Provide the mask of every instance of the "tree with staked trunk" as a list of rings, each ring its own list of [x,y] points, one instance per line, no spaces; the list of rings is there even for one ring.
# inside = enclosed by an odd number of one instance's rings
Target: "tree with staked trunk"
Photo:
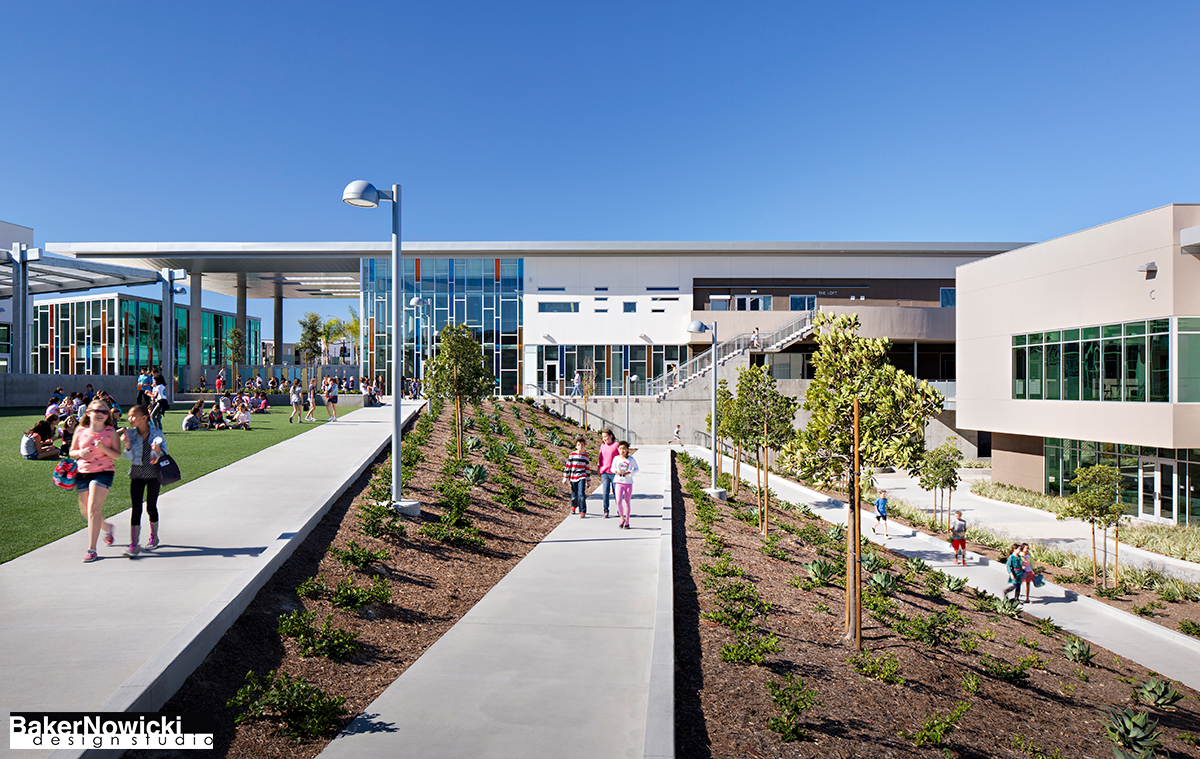
[[[716,430],[717,460],[717,476],[721,474],[722,470],[723,458],[721,451],[724,440],[731,437],[735,424],[733,413],[734,398],[728,387],[728,380],[722,379],[718,382],[717,397],[717,404],[718,424]],[[710,431],[713,429],[711,412],[705,415],[705,429]]]
[[[796,435],[792,423],[799,406],[799,399],[779,393],[769,367],[763,365],[740,369],[738,373],[737,394],[733,404],[736,408],[736,415],[739,420],[742,442],[754,449],[759,466],[756,480],[759,510],[760,528],[764,536],[768,534],[769,522],[769,483],[768,460],[770,453],[782,447]]]
[[[1106,532],[1110,526],[1118,525],[1124,512],[1124,506],[1118,500],[1121,476],[1117,468],[1104,464],[1077,468],[1072,484],[1077,491],[1068,497],[1068,506],[1057,515],[1057,519],[1078,518],[1091,525],[1093,572],[1093,586],[1098,584],[1096,540],[1096,526],[1100,525]]]
[[[428,397],[453,401],[455,409],[455,428],[458,458],[463,458],[463,403],[478,403],[493,391],[495,378],[485,365],[481,345],[465,323],[444,328],[438,336],[439,352],[426,366],[425,389]]]
[[[961,479],[958,473],[958,467],[963,458],[961,452],[953,441],[947,441],[931,451],[926,451],[914,467],[910,470],[910,474],[917,477],[920,487],[933,493],[934,497],[933,523],[935,529],[940,529],[941,515],[945,515],[947,526],[949,522],[950,505],[953,491]],[[939,510],[939,499],[942,506]]]
[[[239,377],[239,366],[244,360],[246,352],[246,340],[244,332],[240,329],[236,327],[226,333],[224,344],[225,350],[228,356],[232,359],[233,367],[233,377]]]

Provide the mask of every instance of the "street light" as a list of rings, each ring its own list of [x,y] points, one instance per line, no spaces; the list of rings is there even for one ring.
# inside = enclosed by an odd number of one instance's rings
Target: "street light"
[[[416,500],[402,500],[401,486],[402,478],[401,456],[403,417],[401,394],[397,385],[402,368],[401,342],[395,338],[402,317],[401,288],[402,276],[400,264],[401,192],[400,185],[393,184],[391,191],[379,191],[370,183],[363,180],[356,180],[347,185],[343,193],[343,202],[353,206],[367,208],[376,208],[381,200],[392,201],[392,238],[391,263],[392,285],[390,299],[392,328],[391,343],[393,417],[392,422],[392,468],[391,496],[392,506],[402,514],[416,516],[420,515],[420,505]]]
[[[426,340],[426,327],[432,328],[431,319],[427,320],[425,314],[426,307],[431,308],[433,304],[431,299],[415,296],[409,300],[409,306],[416,308],[420,308],[420,330],[422,350],[421,355],[422,357],[420,375],[420,380],[423,387],[425,376],[425,365],[432,347],[432,337]]]
[[[633,375],[627,375],[625,386],[626,414],[626,425],[625,432],[627,440],[631,437],[630,432],[630,400],[629,396],[630,390],[630,384],[639,380],[639,376],[635,374]],[[632,443],[631,439],[629,442]]]
[[[717,426],[717,365],[716,358],[717,336],[717,324],[715,319],[711,325],[698,320],[693,320],[688,324],[687,331],[694,334],[701,334],[710,330],[712,334],[712,345],[710,359],[710,370],[712,375],[711,406],[711,427],[710,431],[712,455],[711,468],[711,487],[707,490],[712,497],[723,501],[726,497],[725,492],[717,487],[717,461],[718,451],[716,430]]]

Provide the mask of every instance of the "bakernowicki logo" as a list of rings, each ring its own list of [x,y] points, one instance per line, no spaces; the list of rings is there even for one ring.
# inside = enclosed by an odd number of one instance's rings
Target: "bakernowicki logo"
[[[25,749],[85,748],[104,749],[167,748],[176,750],[213,748],[213,721],[211,715],[194,713],[174,714],[122,712],[111,713],[95,712],[11,712],[10,717],[10,750]]]

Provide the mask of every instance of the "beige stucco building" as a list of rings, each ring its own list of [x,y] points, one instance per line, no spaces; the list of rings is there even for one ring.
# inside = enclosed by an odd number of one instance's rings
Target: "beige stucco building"
[[[1200,522],[1200,205],[1169,205],[1120,220],[960,266],[957,270],[957,421],[960,428],[992,432],[993,480],[1056,494],[1070,492],[1070,480],[1077,467],[1101,462],[1119,466],[1125,478],[1122,498],[1137,517],[1168,523]]]

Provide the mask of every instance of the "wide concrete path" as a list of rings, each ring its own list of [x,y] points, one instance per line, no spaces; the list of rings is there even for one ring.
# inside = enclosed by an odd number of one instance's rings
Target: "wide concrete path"
[[[132,560],[121,556],[129,537],[129,511],[113,516],[118,541],[111,547],[99,546],[100,560],[89,565],[80,562],[87,545],[85,529],[0,565],[0,708],[11,711],[154,711],[161,707],[202,660],[270,577],[347,487],[364,470],[390,440],[392,406],[357,410],[334,423],[328,422],[175,489],[159,498],[162,545]],[[9,752],[7,739],[0,741],[0,751],[23,757],[39,756],[35,751]],[[406,417],[414,415],[423,403],[405,404]],[[75,509],[74,498],[64,493],[63,508]],[[128,480],[118,479],[114,487],[128,487]]]
[[[662,445],[638,449],[635,455],[641,470],[634,487],[632,530],[619,530],[614,503],[611,519],[604,520],[598,494],[590,497],[588,518],[568,516],[324,750],[322,759],[371,757],[442,758],[446,757],[546,759],[672,756],[673,704],[649,694],[661,681],[665,653],[665,678],[673,678],[672,639],[658,641],[659,657],[654,656],[660,592],[660,563],[670,546],[668,450]],[[648,708],[665,704],[666,716],[651,714],[648,734]],[[658,632],[668,631],[673,621],[667,612]],[[664,593],[671,594],[669,563]]]
[[[1196,689],[1200,689],[1200,640],[1173,631],[1051,583],[1032,590],[1032,602],[1023,609],[1037,618],[1049,618],[1069,632]],[[890,528],[891,536],[887,540],[871,531],[875,521],[872,510],[862,509],[863,532],[872,541],[908,557],[918,557],[948,574],[966,578],[969,585],[999,596],[1008,585],[1005,565],[969,552],[967,566],[956,565],[949,542],[894,524]],[[817,515],[830,522],[846,524],[848,516],[847,504],[772,474],[768,487],[788,502],[808,504]],[[711,449],[688,447],[687,453],[711,462]],[[743,479],[753,480],[757,470],[743,463]],[[731,471],[732,461],[726,456],[725,471]],[[902,498],[899,488],[894,495]]]
[[[1079,519],[1058,520],[1054,514],[1033,508],[982,497],[970,492],[971,485],[980,480],[991,479],[989,474],[976,474],[967,469],[966,474],[951,499],[951,510],[961,509],[969,524],[982,526],[1002,534],[1010,535],[1022,542],[1040,542],[1091,557],[1091,528]],[[1122,543],[1120,547],[1121,566],[1134,565],[1156,569],[1191,582],[1200,582],[1200,564],[1168,557]],[[887,490],[889,495],[932,514],[933,494],[921,488],[914,478],[898,473],[876,475],[876,486]],[[1108,543],[1110,564],[1116,546],[1111,538]],[[1102,534],[1097,531],[1097,550],[1103,551]]]

